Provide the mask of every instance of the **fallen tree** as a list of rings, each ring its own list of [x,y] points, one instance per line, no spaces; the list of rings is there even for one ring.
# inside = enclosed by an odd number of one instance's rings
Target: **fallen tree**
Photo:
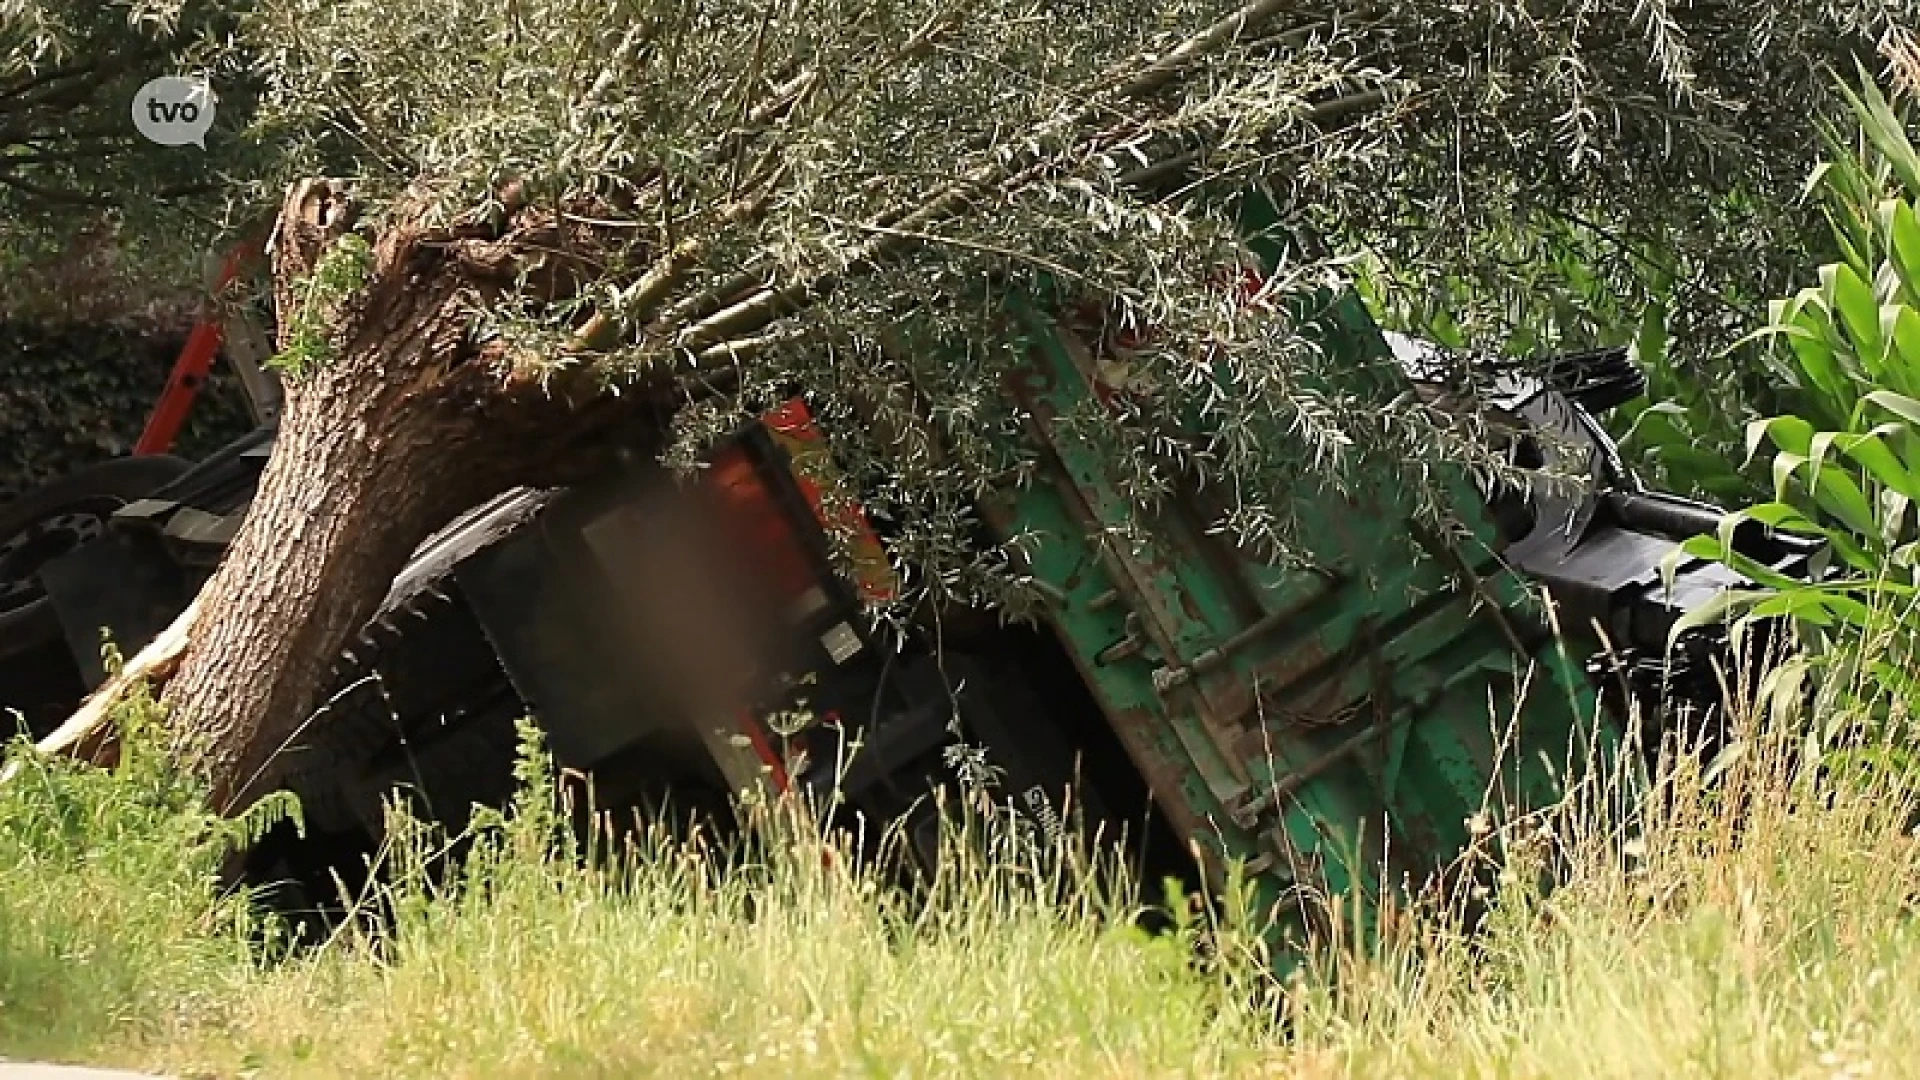
[[[878,499],[937,555],[998,463],[980,403],[1018,349],[1017,329],[992,322],[980,292],[1042,278],[1155,335],[1140,356],[1187,389],[1159,406],[1277,416],[1303,440],[1297,456],[1227,439],[1182,451],[1236,482],[1243,539],[1286,546],[1288,529],[1261,496],[1311,474],[1331,479],[1475,456],[1473,441],[1412,407],[1386,416],[1321,390],[1291,303],[1335,281],[1340,261],[1299,242],[1254,303],[1223,303],[1208,282],[1241,257],[1224,192],[1258,181],[1305,219],[1373,205],[1379,182],[1407,178],[1396,199],[1446,192],[1431,166],[1452,154],[1454,193],[1512,191],[1552,198],[1571,212],[1627,197],[1618,219],[1644,231],[1677,227],[1693,207],[1780,164],[1740,128],[1755,90],[1811,105],[1812,57],[1865,49],[1887,25],[1781,4],[1800,36],[1769,37],[1771,70],[1720,59],[1752,24],[1717,9],[1668,14],[1661,4],[1410,5],[1322,14],[1273,0],[1232,8],[1191,0],[1143,14],[1134,3],[866,2],[543,4],[266,0],[245,21],[271,72],[262,137],[292,139],[273,249],[286,412],[257,497],[221,568],[192,606],[46,745],[102,753],[111,703],[132,679],[161,680],[180,757],[205,771],[224,810],[272,790],[278,753],[309,715],[320,676],[418,544],[459,512],[504,489],[547,479],[579,442],[608,425],[647,423],[677,456],[790,385],[813,387],[849,461],[881,481]],[[944,452],[879,438],[902,401],[926,405]],[[969,370],[928,369],[911,345],[929,339],[972,342]],[[1234,366],[1247,395],[1218,401],[1195,374],[1199,358]],[[1151,493],[1164,467],[1143,454],[1138,490]],[[927,588],[987,588],[963,575],[923,578]],[[342,164],[332,179],[311,179],[315,162]]]

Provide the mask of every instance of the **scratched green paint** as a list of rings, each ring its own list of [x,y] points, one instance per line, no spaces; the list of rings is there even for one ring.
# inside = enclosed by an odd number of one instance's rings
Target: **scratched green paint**
[[[1538,632],[1525,584],[1508,573],[1485,574],[1480,609],[1468,612],[1476,596],[1436,559],[1414,555],[1402,539],[1403,507],[1355,508],[1320,490],[1291,493],[1306,522],[1309,548],[1344,552],[1376,581],[1357,574],[1200,677],[1210,688],[1232,682],[1258,691],[1263,672],[1302,654],[1339,657],[1367,631],[1406,616],[1425,595],[1446,597],[1421,618],[1378,640],[1379,662],[1358,658],[1334,673],[1332,705],[1361,704],[1360,716],[1336,727],[1314,727],[1258,716],[1251,725],[1265,752],[1252,754],[1214,732],[1198,713],[1191,690],[1162,693],[1154,687],[1153,668],[1184,666],[1248,628],[1233,599],[1250,591],[1266,613],[1286,610],[1325,587],[1312,574],[1242,559],[1227,573],[1197,553],[1210,539],[1127,498],[1114,479],[1110,448],[1043,423],[1028,440],[1058,464],[1052,479],[1000,493],[996,517],[1004,532],[1039,535],[1028,569],[1057,592],[1051,618],[1111,717],[1131,718],[1143,752],[1180,775],[1178,790],[1156,792],[1207,826],[1195,840],[1221,857],[1250,861],[1266,850],[1259,831],[1276,829],[1295,850],[1324,859],[1319,882],[1335,892],[1376,900],[1396,872],[1434,871],[1470,842],[1469,823],[1490,787],[1509,803],[1536,806],[1555,797],[1572,746],[1594,737],[1609,752],[1619,733],[1601,731],[1593,692],[1581,674],[1578,652],[1564,655],[1551,640],[1519,659],[1488,600],[1522,633]],[[1366,385],[1351,389],[1390,395],[1405,387],[1389,376],[1389,348],[1355,297],[1346,294],[1327,306],[1323,345]],[[1033,399],[1044,414],[1069,415],[1084,407],[1091,388],[1060,343],[1042,324],[1035,333]],[[1252,831],[1233,824],[1227,801],[1269,792],[1374,722],[1384,724],[1384,734],[1302,784]],[[1469,565],[1487,565],[1490,530],[1465,475],[1451,479],[1462,514],[1480,540],[1460,553]],[[1511,720],[1516,676],[1529,665],[1536,666],[1516,745],[1495,762],[1495,725]],[[1241,205],[1252,247],[1271,262],[1279,249],[1258,235],[1274,220],[1270,207],[1250,198]],[[1139,613],[1149,646],[1133,656],[1101,665],[1098,654],[1125,637],[1128,611]],[[1274,906],[1292,885],[1285,858],[1257,880],[1259,901]],[[1117,564],[1096,556],[1104,532],[1131,526],[1146,539],[1138,549],[1115,543]],[[1272,932],[1277,946],[1303,924],[1281,917]],[[1122,600],[1098,610],[1093,599],[1117,587]],[[1400,860],[1383,879],[1381,857],[1390,851]]]
[[[1051,617],[1057,633],[1091,676],[1089,686],[1109,716],[1144,735],[1146,754],[1157,760],[1184,765],[1178,791],[1156,790],[1157,799],[1179,802],[1194,819],[1214,825],[1191,839],[1212,857],[1208,861],[1253,859],[1259,851],[1253,838],[1232,824],[1205,773],[1225,768],[1215,760],[1210,770],[1203,766],[1211,740],[1197,716],[1165,710],[1152,684],[1150,666],[1134,662],[1098,667],[1094,657],[1125,634],[1124,621],[1128,606],[1123,603],[1101,610],[1093,600],[1116,585],[1095,555],[1096,540],[1059,491],[1044,483],[1001,492],[997,518],[1010,523],[1004,531],[1031,534],[1040,538],[1027,562],[1029,571],[1059,591]],[[1256,902],[1264,908],[1276,908],[1280,898],[1277,882],[1255,880]],[[1133,715],[1152,721],[1138,726],[1123,720]]]

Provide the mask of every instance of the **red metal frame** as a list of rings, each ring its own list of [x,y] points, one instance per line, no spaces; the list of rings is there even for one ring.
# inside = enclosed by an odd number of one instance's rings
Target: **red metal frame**
[[[883,548],[863,509],[856,504],[829,508],[823,484],[832,478],[813,474],[803,467],[795,467],[792,476],[820,524],[827,528],[839,527],[851,531],[856,569],[855,585],[864,599],[871,601],[886,601],[895,597],[897,588]],[[825,437],[802,399],[795,396],[763,414],[760,420],[797,461],[806,456],[818,461],[825,448]]]
[[[829,465],[825,476],[807,468],[802,460],[813,456],[815,465],[826,465],[816,456],[825,453],[825,438],[802,399],[794,397],[761,414],[760,422],[788,454],[787,469],[819,527],[838,525],[852,529],[856,563],[854,584],[865,600],[878,601],[894,597],[897,588],[882,545],[863,509],[856,504],[830,506],[825,487],[836,480]],[[796,523],[776,504],[767,482],[745,449],[737,443],[717,453],[705,481],[734,507],[739,527],[752,538],[755,554],[790,600],[813,585],[815,570],[801,549]],[[768,726],[748,708],[738,714],[738,724],[778,794],[787,794],[793,781]],[[827,713],[821,721],[836,727],[842,722],[838,713]]]
[[[239,276],[242,267],[263,251],[262,241],[252,240],[235,247],[226,257],[215,286],[214,298],[205,304],[133,451],[135,456],[163,454],[171,449],[186,421],[195,399],[205,383],[222,343],[222,329],[217,309],[218,296]]]
[[[772,744],[770,733],[750,710],[742,713],[740,717],[741,725],[757,757],[768,770],[776,792],[783,795],[791,790],[791,779],[788,774],[782,756]]]

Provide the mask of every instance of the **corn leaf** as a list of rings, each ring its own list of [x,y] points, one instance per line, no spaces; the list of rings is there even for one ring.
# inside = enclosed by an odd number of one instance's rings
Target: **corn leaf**
[[[1878,383],[1885,368],[1886,343],[1881,333],[1878,300],[1872,288],[1850,265],[1830,264],[1821,270],[1823,285],[1852,346],[1854,355],[1866,376]]]
[[[1883,305],[1881,319],[1883,337],[1890,346],[1885,362],[1885,377],[1884,384],[1902,393],[1911,394],[1920,388],[1920,312],[1904,303]]]
[[[1870,434],[1837,434],[1833,441],[1843,454],[1861,465],[1877,481],[1908,500],[1920,498],[1920,477],[1913,474],[1888,445],[1875,435]]]
[[[1907,136],[1905,126],[1876,85],[1876,80],[1863,64],[1859,68],[1859,93],[1842,86],[1840,91],[1852,107],[1863,133],[1883,158],[1910,197],[1920,198],[1920,156]]]
[[[1852,407],[1852,394],[1848,375],[1833,347],[1835,336],[1825,300],[1817,290],[1807,289],[1790,300],[1773,302],[1772,326],[1785,336],[1802,375],[1819,393],[1823,408],[1828,414],[1819,418],[1823,424],[1834,426],[1839,418],[1830,414],[1837,410],[1841,416]]]
[[[1888,200],[1888,210],[1884,215],[1889,260],[1899,276],[1906,304],[1920,308],[1920,216],[1916,216],[1913,205],[1905,199]]]
[[[1837,467],[1826,465],[1819,468],[1813,475],[1811,486],[1813,496],[1822,509],[1836,518],[1855,534],[1865,536],[1877,535],[1878,524],[1871,502],[1856,482]]]
[[[1920,400],[1910,396],[1885,390],[1874,390],[1863,396],[1863,401],[1872,404],[1897,416],[1911,425],[1920,426]]]
[[[1749,422],[1746,431],[1748,461],[1756,456],[1763,442],[1768,442],[1779,452],[1802,455],[1810,453],[1815,430],[1810,422],[1796,415],[1784,415]]]

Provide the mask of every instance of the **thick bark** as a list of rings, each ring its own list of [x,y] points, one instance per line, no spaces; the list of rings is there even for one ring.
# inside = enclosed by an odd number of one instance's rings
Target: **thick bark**
[[[455,514],[504,485],[461,459],[474,444],[485,417],[438,392],[405,390],[407,359],[425,354],[438,312],[409,312],[395,335],[341,362],[338,370],[290,399],[274,451],[242,530],[203,595],[202,608],[178,672],[164,695],[183,745],[210,774],[218,805],[249,801],[262,769],[308,714],[312,695],[343,643],[371,615],[389,583],[419,543]]]
[[[568,268],[550,256],[557,250],[591,250],[591,236],[555,239],[551,222],[530,211],[513,220],[428,229],[401,205],[374,245],[367,279],[324,318],[330,358],[289,380],[277,440],[251,507],[222,564],[191,606],[40,746],[110,765],[117,753],[110,711],[135,681],[162,685],[177,758],[205,773],[216,808],[235,812],[275,788],[288,748],[313,716],[316,695],[345,642],[374,614],[391,582],[420,544],[459,513],[514,485],[572,483],[605,462],[599,451],[635,442],[656,450],[671,403],[647,394],[606,397],[594,382],[563,379],[555,387],[515,378],[492,346],[475,345],[469,330],[474,312],[515,282],[521,252],[548,252],[544,267],[561,293]],[[328,181],[308,181],[291,192],[275,229],[275,285],[285,347],[294,315],[310,298],[303,291],[322,255],[352,224],[351,202]]]
[[[163,696],[180,756],[206,772],[217,808],[232,811],[273,789],[282,752],[310,716],[319,685],[343,644],[375,611],[391,581],[420,543],[463,510],[520,481],[530,397],[506,383],[470,342],[466,325],[475,295],[475,267],[444,240],[409,228],[403,219],[376,243],[370,281],[334,323],[332,357],[291,380],[274,450],[245,521],[214,577],[203,591],[180,665]],[[294,302],[292,290],[343,225],[338,198],[324,185],[305,185],[290,198],[279,228],[276,277],[281,285],[283,321]]]

